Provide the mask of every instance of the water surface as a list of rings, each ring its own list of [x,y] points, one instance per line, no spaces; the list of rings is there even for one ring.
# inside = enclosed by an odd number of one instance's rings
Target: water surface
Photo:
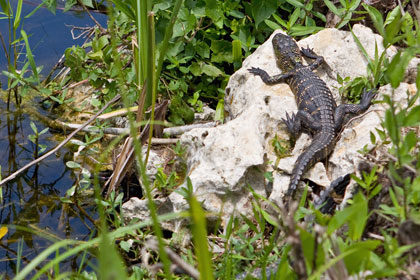
[[[94,228],[90,220],[85,214],[95,218],[95,209],[90,205],[82,204],[78,206],[72,203],[62,203],[61,198],[66,197],[66,191],[76,183],[76,175],[66,167],[65,163],[73,158],[73,152],[67,148],[62,148],[59,152],[20,174],[17,178],[1,188],[2,200],[0,206],[0,225],[17,225],[32,230],[38,234],[10,228],[7,234],[0,241],[0,278],[12,279],[16,272],[18,266],[22,269],[48,246],[52,244],[49,237],[68,238],[84,240],[88,240]],[[46,9],[42,8],[29,18],[23,20],[23,28],[29,36],[29,40],[37,65],[44,65],[44,76],[48,74],[50,70],[57,62],[68,47],[84,44],[84,37],[73,41],[69,25],[85,27],[94,25],[93,21],[84,13],[63,13],[60,9],[54,15]],[[34,157],[35,146],[27,137],[34,132],[29,125],[32,120],[40,131],[46,127],[29,115],[26,110],[13,107],[7,108],[6,104],[0,98],[0,164],[3,178],[32,161]],[[75,271],[79,269],[80,263],[80,255],[60,264],[60,271]],[[48,151],[57,145],[53,132],[49,131],[41,136],[40,143],[46,145]],[[0,19],[0,31],[8,44],[8,27],[7,20]],[[22,12],[23,16],[31,12],[40,1],[34,3],[24,2]],[[0,56],[0,72],[7,69],[7,61],[1,47]],[[96,19],[105,27],[106,21],[106,16],[94,14]],[[0,81],[4,88],[7,84],[7,79],[0,73]],[[19,59],[18,68],[23,65],[23,56]],[[16,260],[21,250],[21,264]],[[15,8],[18,0],[12,0],[12,4]],[[33,102],[36,108],[41,110],[41,106]]]

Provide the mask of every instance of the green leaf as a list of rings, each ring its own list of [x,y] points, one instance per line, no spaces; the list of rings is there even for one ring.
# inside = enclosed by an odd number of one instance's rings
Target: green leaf
[[[209,64],[206,63],[203,65],[202,72],[211,77],[215,77],[223,75],[223,72],[216,67],[216,66]]]
[[[258,30],[258,28],[259,24],[270,17],[276,10],[278,6],[278,1],[274,0],[251,0],[251,9],[253,17],[255,21],[255,25]]]
[[[387,110],[385,113],[385,118],[384,125],[385,127],[388,131],[390,137],[393,143],[396,144],[398,143],[399,136],[399,132],[397,124],[392,114],[391,110]]]
[[[202,41],[198,41],[195,47],[196,52],[202,57],[205,58],[209,58],[210,56],[210,47],[204,42]]]
[[[82,4],[91,8],[95,8],[94,7],[92,0],[80,0]]]
[[[172,97],[171,102],[168,108],[169,108],[170,116],[169,114],[168,120],[173,123],[177,125],[192,123],[194,119],[194,112],[183,100],[181,95],[176,95]]]
[[[385,33],[386,35],[383,43],[386,48],[389,44],[393,44],[399,40],[402,39],[402,36],[397,36],[401,28],[402,23],[400,13],[399,13],[394,16],[396,17],[392,17],[392,21],[385,27]]]
[[[34,122],[31,121],[30,124],[31,128],[35,134],[38,134],[38,131],[36,126]]]
[[[214,119],[216,121],[223,121],[224,119],[224,101],[223,99],[219,99],[219,101],[217,105],[215,114]]]
[[[289,34],[289,35],[294,36],[302,36],[310,34],[312,34],[323,29],[322,27],[312,26],[304,26],[296,25],[292,27],[291,28]]]
[[[375,27],[381,36],[384,37],[386,36],[384,28],[384,24],[382,15],[377,9],[372,6],[367,5],[363,3],[362,6],[363,6],[370,16]]]
[[[29,63],[31,66],[31,68],[36,80],[39,81],[38,73],[34,58],[31,50],[26,32],[23,30],[21,30],[21,34],[23,39],[24,39],[26,51],[26,53]]]
[[[344,258],[344,262],[349,273],[351,275],[358,272],[363,268],[362,263],[368,261],[370,257],[370,253],[372,253],[380,244],[381,246],[381,241],[375,240],[365,240],[367,241],[362,241],[351,245],[347,247],[345,247],[343,253],[352,252],[352,253],[348,255]]]
[[[297,0],[287,0],[285,1],[292,5],[298,8],[305,8],[305,5],[301,2]]]
[[[206,16],[210,17],[214,22],[217,22],[223,15],[221,8],[220,4],[219,6],[216,0],[205,0],[206,4],[205,10]]]
[[[241,42],[238,40],[233,40],[232,43],[232,53],[234,61],[238,61],[242,59],[242,53]]]
[[[101,237],[99,245],[99,275],[98,279],[109,280],[115,279],[119,279],[124,280],[128,278],[126,272],[126,268],[122,259],[120,255],[115,247],[115,243],[110,237],[110,235],[104,228],[101,232]]]
[[[66,164],[67,167],[71,169],[81,168],[81,165],[79,163],[72,161],[67,161]]]
[[[416,86],[417,90],[420,90],[420,64],[418,64],[417,67],[417,73],[416,82]],[[420,32],[419,33],[420,35]]]
[[[398,4],[392,11],[387,14],[384,24],[385,26],[391,23],[395,18],[400,17],[401,13],[400,11],[400,7]]]
[[[282,26],[285,28],[288,28],[288,25],[287,24],[282,18],[275,14],[272,15],[275,20]],[[284,28],[280,28],[278,29],[282,29]]]
[[[48,127],[44,129],[37,135],[41,135],[46,133],[49,129]]]
[[[418,105],[410,110],[404,119],[403,124],[404,126],[408,127],[412,126],[416,126],[420,125],[420,105]]]
[[[207,239],[206,222],[205,214],[200,204],[197,200],[195,196],[191,196],[189,199],[192,232],[195,250],[195,253],[197,257],[198,265],[198,269],[200,273],[200,279],[206,280],[210,280],[214,279],[213,275],[212,262]],[[188,184],[192,184],[189,178],[187,179]]]
[[[276,23],[272,21],[267,19],[268,20],[264,20],[264,21],[268,27],[269,27],[273,30],[277,30],[278,29],[283,30],[283,28],[281,26]]]
[[[6,3],[6,0],[0,0],[0,7],[1,7],[4,14],[5,14],[8,18],[10,14],[9,11],[9,6],[8,4],[9,2]]]
[[[313,262],[314,256],[317,254],[314,254],[315,244],[315,240],[314,236],[313,236],[305,230],[301,228],[299,228],[300,238],[302,246],[303,253],[307,264],[311,265]]]
[[[342,16],[342,13],[340,12],[339,11],[332,2],[328,0],[324,0],[324,2],[329,9],[331,11],[336,15],[340,17]]]
[[[131,247],[131,243],[127,241],[123,240],[119,243],[119,245],[125,252],[129,252]]]
[[[363,194],[362,195],[360,192],[355,195],[353,200],[353,204],[338,212],[334,215],[328,224],[327,233],[330,235],[344,224],[347,223],[349,228],[349,237],[353,240],[359,240],[363,234],[368,216],[367,202]]]
[[[388,66],[386,73],[390,81],[393,88],[397,88],[400,84],[404,77],[405,70],[410,61],[419,51],[417,48],[412,47],[405,49],[404,53],[399,52],[394,56],[392,60]]]
[[[291,15],[289,19],[288,25],[288,29],[292,28],[295,23],[299,17],[300,15],[300,8],[295,9],[294,11]]]
[[[13,28],[15,32],[17,30],[20,24],[21,19],[21,15],[22,7],[23,0],[18,0],[18,2],[14,18]],[[21,32],[23,31],[22,29]]]

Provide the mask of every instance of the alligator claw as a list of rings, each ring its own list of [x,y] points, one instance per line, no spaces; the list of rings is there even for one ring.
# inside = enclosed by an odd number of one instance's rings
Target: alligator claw
[[[286,125],[289,132],[294,136],[295,134],[295,127],[294,125],[296,117],[295,113],[292,113],[290,117],[286,111],[286,119],[282,118],[283,121]]]
[[[365,104],[369,104],[376,94],[376,93],[373,89],[369,91],[366,91],[366,89],[364,89],[363,92],[360,103]]]
[[[256,67],[251,67],[253,68],[249,68],[248,71],[250,73],[256,75],[263,75],[261,74],[265,71],[261,69]]]
[[[313,50],[313,48],[309,48],[308,44],[306,48],[301,48],[301,50],[302,54],[308,57],[312,57],[317,55],[316,54]]]

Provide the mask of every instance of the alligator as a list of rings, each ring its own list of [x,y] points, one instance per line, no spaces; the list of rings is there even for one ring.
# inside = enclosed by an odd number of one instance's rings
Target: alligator
[[[283,73],[271,77],[265,70],[253,67],[247,70],[254,75],[259,76],[265,84],[271,85],[281,83],[287,83],[295,96],[298,109],[297,113],[290,116],[286,112],[286,118],[282,119],[292,137],[296,139],[302,131],[308,131],[313,137],[311,144],[302,153],[297,159],[292,172],[287,194],[292,199],[301,180],[304,173],[310,169],[314,164],[327,158],[334,148],[339,134],[342,128],[346,115],[351,114],[360,114],[368,109],[375,94],[373,90],[368,91],[364,90],[359,104],[342,104],[338,106],[335,101],[330,90],[324,81],[316,75],[313,71],[325,62],[323,57],[318,55],[310,47],[300,49],[294,40],[290,37],[281,33],[277,33],[272,40],[277,65]],[[303,64],[303,56],[313,60],[308,66]]]

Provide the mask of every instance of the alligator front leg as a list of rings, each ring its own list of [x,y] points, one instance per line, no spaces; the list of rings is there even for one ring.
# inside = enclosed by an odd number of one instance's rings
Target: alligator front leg
[[[361,100],[359,104],[343,104],[338,106],[335,111],[335,117],[334,115],[335,123],[335,130],[338,132],[341,128],[343,124],[344,117],[349,113],[354,114],[359,114],[366,110],[370,107],[371,103],[371,101],[375,95],[375,93],[373,89],[368,92],[364,89]]]
[[[292,113],[290,117],[287,112],[286,115],[286,119],[282,119],[283,121],[286,125],[289,132],[292,136],[292,137],[296,139],[300,132],[301,132],[302,124],[308,128],[313,131],[318,131],[321,127],[320,122],[318,122],[307,112],[302,110],[298,110],[297,114]]]
[[[289,73],[281,74],[273,76],[271,76],[265,71],[259,68],[251,67],[253,68],[248,69],[248,71],[254,75],[259,76],[260,76],[264,83],[267,84],[271,85],[280,83],[284,83],[286,79],[290,77],[292,75]]]
[[[320,66],[321,64],[325,62],[324,57],[317,55],[311,48],[307,47],[308,48],[301,48],[301,54],[311,59],[315,59],[315,61],[308,65],[311,70],[314,70]]]

